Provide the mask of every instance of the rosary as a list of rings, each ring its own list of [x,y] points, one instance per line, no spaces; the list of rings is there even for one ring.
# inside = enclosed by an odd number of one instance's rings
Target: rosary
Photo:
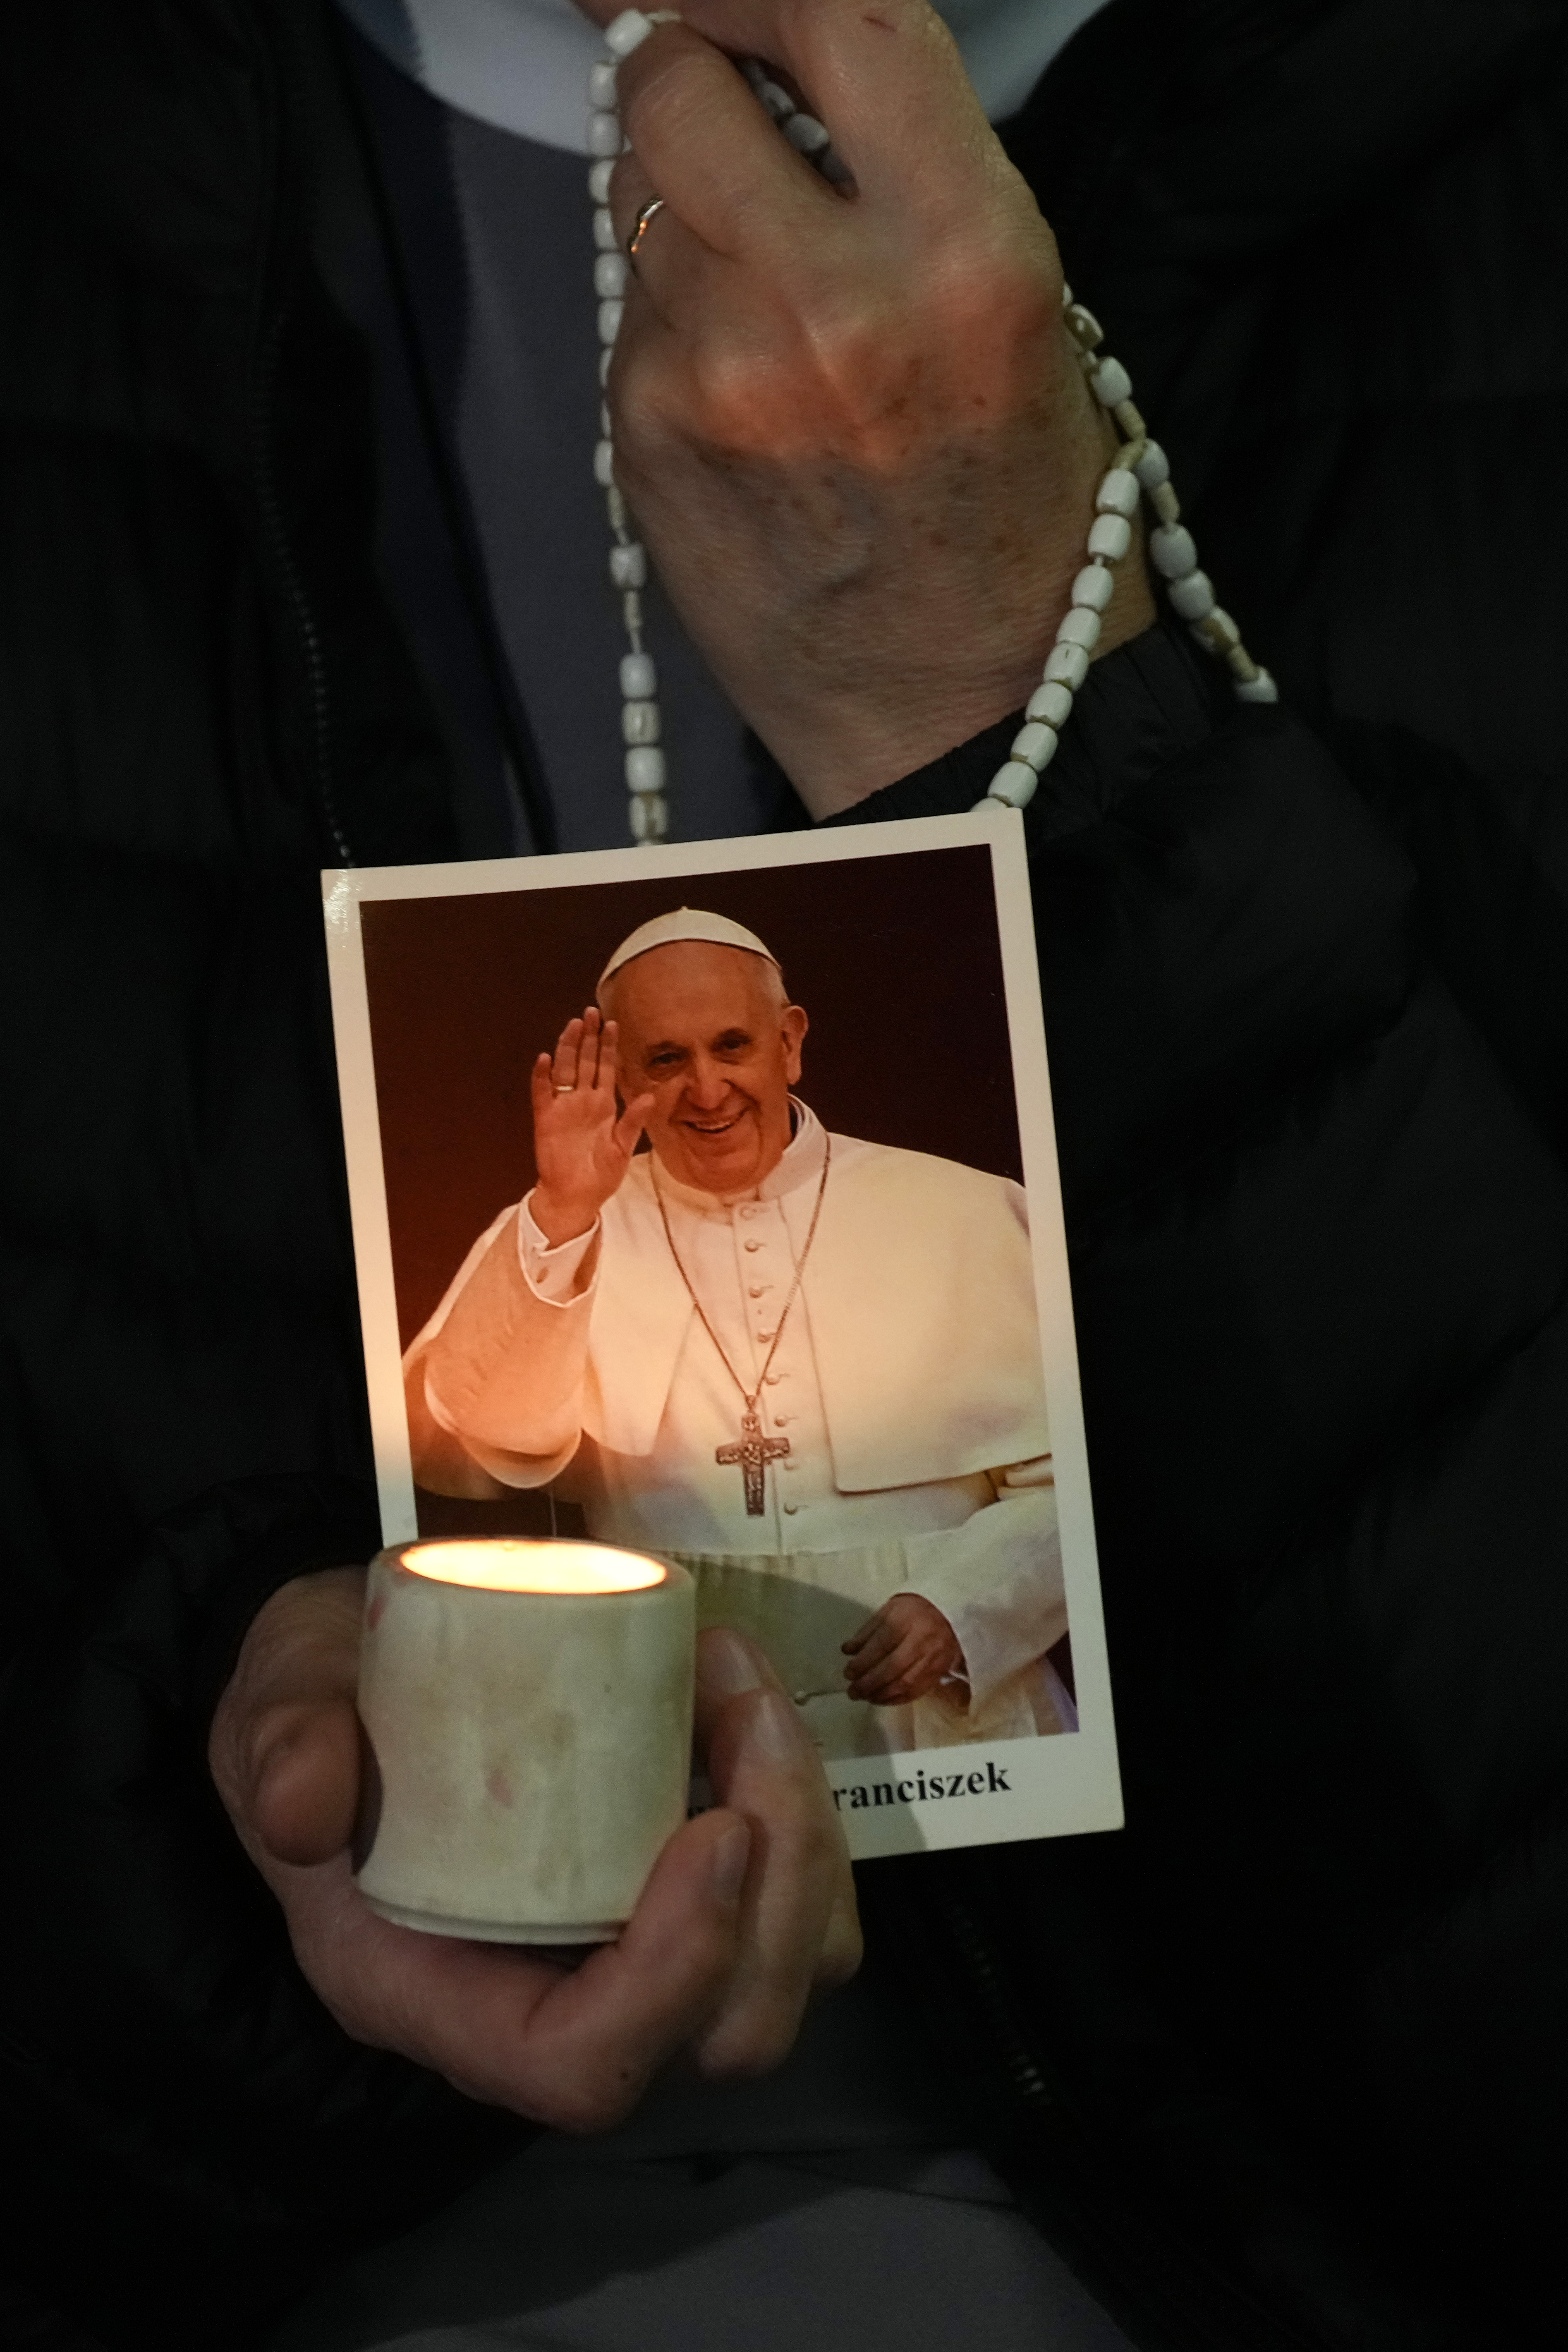
[[[1104,350],[1103,329],[1064,284],[1064,319],[1090,391],[1123,437],[1098,488],[1085,556],[1023,725],[983,802],[1022,810],[1034,795],[1084,681],[1115,586],[1115,568],[1131,548],[1134,522],[1145,499],[1152,518],[1146,552],[1173,609],[1205,651],[1226,665],[1241,702],[1277,702],[1276,682],[1247,652],[1235,622],[1219,607],[1172,484],[1169,462],[1135,404],[1127,370]],[[647,578],[647,551],[632,533],[627,508],[615,480],[611,419],[602,402],[594,471],[605,494],[613,541],[608,562],[630,648],[619,664],[629,830],[636,843],[657,844],[668,835],[668,815],[655,663],[644,648],[642,592]],[[643,206],[622,254],[608,205],[610,174],[625,142],[616,106],[616,68],[659,24],[676,20],[676,12],[630,8],[605,29],[606,58],[590,68],[589,128],[601,385],[605,384],[621,321],[626,273],[664,200],[657,195]],[[741,71],[788,142],[837,184],[849,180],[825,126],[801,110],[759,62],[747,60]]]

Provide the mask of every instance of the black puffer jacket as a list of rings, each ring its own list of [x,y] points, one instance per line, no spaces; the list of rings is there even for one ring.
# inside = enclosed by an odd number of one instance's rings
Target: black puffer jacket
[[[1174,461],[1207,562],[1288,690],[1285,712],[1238,712],[1166,631],[1100,663],[1029,825],[1130,1826],[1123,1836],[877,1865],[862,1874],[872,1929],[920,1965],[986,2130],[1048,2222],[1150,2346],[1423,2348],[1540,2335],[1564,2186],[1568,1579],[1568,1128],[1561,424],[1568,375],[1563,0],[1112,0],[1051,71],[1011,140]],[[6,985],[5,1682],[0,1686],[0,2143],[13,2183],[3,2261],[126,2345],[232,2342],[326,2255],[432,2201],[503,2143],[509,2126],[341,2036],[310,1997],[204,1779],[205,1722],[251,1612],[279,1580],[375,1543],[320,941],[316,867],[485,848],[470,776],[439,735],[375,583],[370,362],[323,291],[310,252],[329,212],[377,223],[324,0],[16,0],[0,88],[0,717]],[[865,805],[858,818],[967,805],[995,757],[988,737]],[[527,773],[523,730],[498,698],[494,739]]]

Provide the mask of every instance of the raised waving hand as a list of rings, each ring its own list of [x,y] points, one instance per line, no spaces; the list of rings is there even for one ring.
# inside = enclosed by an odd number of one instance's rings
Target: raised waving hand
[[[552,1246],[591,1230],[605,1203],[620,1189],[655,1097],[650,1092],[638,1097],[616,1115],[616,1025],[592,1005],[563,1027],[552,1053],[540,1053],[531,1078],[538,1181],[530,1204],[534,1222]]]

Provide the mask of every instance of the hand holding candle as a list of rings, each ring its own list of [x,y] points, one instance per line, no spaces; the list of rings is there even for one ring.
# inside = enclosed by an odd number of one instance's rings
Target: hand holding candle
[[[254,1622],[214,1723],[210,1754],[216,1781],[247,1851],[284,1908],[300,1968],[346,2032],[433,2068],[468,2094],[568,2130],[605,2128],[631,2109],[654,2074],[682,2050],[708,2075],[760,2073],[785,2054],[812,1987],[842,1981],[858,1964],[859,1942],[847,1863],[819,1762],[760,1652],[727,1631],[702,1635],[698,1651],[697,1744],[720,1804],[671,1837],[625,1932],[574,1970],[539,1953],[426,1936],[375,1917],[354,1887],[348,1849],[361,1790],[355,1710],[364,1572],[343,1570],[300,1579],[275,1596]]]

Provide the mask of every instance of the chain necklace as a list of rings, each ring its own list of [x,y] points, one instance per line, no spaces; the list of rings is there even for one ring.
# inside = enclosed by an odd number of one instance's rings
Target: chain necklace
[[[748,1391],[718,1337],[677,1249],[655,1163],[652,1172],[653,1188],[670,1253],[705,1332],[742,1400],[740,1440],[716,1447],[715,1462],[721,1466],[738,1466],[742,1470],[747,1516],[763,1517],[766,1465],[791,1454],[790,1441],[763,1436],[757,1403],[784,1334],[785,1322],[800,1291],[804,1273],[816,1233],[831,1163],[832,1137],[825,1132],[824,1162],[806,1237],[795,1266],[794,1279],[777,1319],[768,1350],[753,1389]]]
[[[1025,807],[1034,795],[1088,672],[1115,588],[1115,569],[1133,545],[1134,523],[1146,503],[1152,519],[1146,552],[1174,611],[1204,650],[1225,665],[1241,702],[1268,705],[1279,700],[1275,681],[1244,647],[1237,624],[1219,607],[1173,487],[1169,462],[1135,404],[1128,371],[1104,350],[1103,330],[1063,284],[1063,318],[1089,390],[1123,438],[1098,488],[1083,564],[1021,728],[979,806]],[[594,473],[606,498],[611,531],[610,580],[619,593],[629,650],[619,663],[629,828],[634,842],[655,845],[668,837],[669,821],[656,665],[645,648],[642,593],[648,577],[647,559],[615,478],[612,423],[603,398]],[[616,100],[616,70],[659,24],[679,20],[675,11],[627,8],[605,30],[606,56],[589,70],[589,138],[602,392],[621,324],[628,263],[608,207],[611,173],[625,144]],[[830,181],[842,185],[851,178],[822,123],[802,110],[757,60],[745,60],[740,69],[784,138]],[[664,200],[657,197],[643,209],[628,243],[633,253]]]

